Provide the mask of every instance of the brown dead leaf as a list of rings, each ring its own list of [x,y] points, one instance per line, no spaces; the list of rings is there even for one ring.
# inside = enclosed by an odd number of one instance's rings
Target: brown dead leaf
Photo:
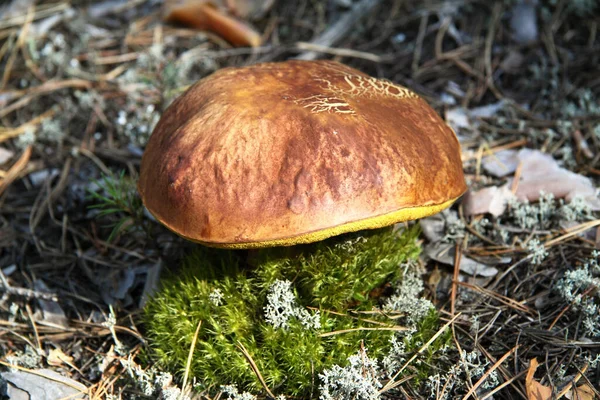
[[[515,172],[515,177],[508,180],[507,187],[516,187],[514,194],[521,201],[538,201],[541,192],[552,194],[557,198],[565,198],[568,202],[577,197],[581,197],[588,206],[594,211],[600,210],[600,200],[596,194],[596,188],[589,178],[560,167],[557,161],[550,155],[536,150],[522,149],[518,151],[512,150],[505,150],[483,158],[482,165],[488,174],[498,177],[506,176]],[[505,187],[490,187],[467,195],[465,199],[465,215],[472,215],[488,212],[497,216],[502,214],[506,202],[510,196]],[[519,182],[514,182],[515,178]]]
[[[227,14],[227,11],[218,7],[213,1],[199,0],[172,0],[165,2],[164,15],[165,22],[174,23],[178,23],[189,27],[214,33],[236,47],[247,47],[245,46],[257,47],[261,45],[262,41],[261,35],[251,26],[232,16]]]
[[[539,365],[536,358],[530,360],[529,368],[526,377],[526,386],[527,396],[528,400],[548,400],[552,399],[552,388],[543,385],[538,382],[534,379],[534,375]]]
[[[434,243],[430,243],[425,246],[425,255],[430,258],[440,263],[448,265],[454,265],[456,257],[455,256],[455,245],[441,242]],[[491,277],[497,275],[498,269],[494,267],[477,261],[463,255],[460,259],[459,270],[472,276]]]
[[[565,397],[570,400],[595,400],[596,398],[594,390],[589,384],[585,383],[573,388],[565,394]]]
[[[522,149],[518,153],[519,161],[523,163],[521,176],[518,188],[515,194],[519,199],[524,200],[535,201],[539,199],[541,190],[546,193],[551,193],[557,198],[564,198],[569,201],[576,196],[581,196],[590,207],[594,210],[600,210],[600,200],[596,195],[596,189],[593,183],[589,178],[560,167],[557,162],[552,156],[536,150]]]
[[[464,206],[464,213],[468,216],[489,213],[497,217],[503,214],[510,199],[515,197],[508,186],[505,185],[500,187],[493,186],[476,191],[469,190],[466,195],[463,202]]]
[[[64,364],[71,365],[73,362],[73,357],[66,355],[60,348],[50,349],[47,359],[48,364],[52,366],[60,366]]]

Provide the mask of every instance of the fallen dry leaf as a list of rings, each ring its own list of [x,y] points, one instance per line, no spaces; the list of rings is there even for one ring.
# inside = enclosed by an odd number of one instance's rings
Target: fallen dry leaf
[[[485,171],[497,177],[503,177],[515,172],[518,166],[521,165],[521,173],[514,196],[519,200],[537,201],[541,192],[551,194],[556,198],[565,198],[568,202],[577,196],[582,197],[586,204],[594,211],[600,210],[600,203],[593,183],[589,178],[560,167],[556,161],[549,155],[536,150],[526,149],[516,150],[506,150],[484,158],[481,163]],[[513,195],[510,190],[514,178],[510,178],[506,185],[498,187],[490,187],[477,191],[469,191],[465,197],[464,204],[465,215],[472,215],[488,213],[498,216],[504,212],[507,203]]]
[[[445,235],[445,231],[446,221],[444,217],[444,212],[440,212],[442,213],[435,214],[429,217],[423,218],[418,221],[421,228],[424,236],[431,242],[437,242],[442,240]]]
[[[63,327],[65,328],[69,326],[69,321],[64,311],[58,302],[50,301],[41,299],[37,299],[38,306],[34,315],[38,321]],[[52,291],[42,279],[36,279],[33,283],[35,290],[42,293],[52,293]]]
[[[247,46],[256,47],[260,46],[262,41],[261,35],[255,30],[247,24],[232,16],[226,14],[226,11],[218,7],[213,2],[204,0],[174,0],[165,2],[164,13],[164,21],[171,23],[178,23],[189,27],[214,33],[218,35],[234,46],[239,47],[243,47]]]
[[[465,196],[463,201],[464,209],[464,214],[468,216],[487,213],[491,214],[497,217],[503,214],[510,199],[515,197],[515,196],[507,185],[505,185],[500,187],[494,186],[475,191],[469,190]]]
[[[34,370],[16,370],[12,372],[3,372],[1,377],[8,383],[5,387],[9,399],[66,399],[73,400],[87,398],[88,389],[81,383],[75,380],[62,375],[55,371],[47,369],[36,369]]]
[[[425,248],[425,254],[430,258],[440,263],[448,265],[454,265],[455,255],[455,244],[437,242],[437,243],[428,243]],[[472,276],[491,277],[497,275],[498,269],[494,267],[474,260],[463,255],[460,259],[460,263],[459,267],[460,271],[468,274]]]
[[[534,379],[534,375],[539,365],[536,358],[530,360],[529,368],[526,377],[526,388],[527,396],[528,400],[548,400],[552,399],[552,388],[543,385],[538,382]]]
[[[502,100],[501,101],[483,106],[469,109],[462,107],[451,108],[445,112],[445,119],[450,126],[457,132],[459,132],[461,128],[467,128],[471,129],[479,126],[479,118],[486,117],[490,117],[494,115],[505,106],[506,102]]]
[[[60,348],[50,349],[47,359],[48,364],[52,366],[60,366],[64,364],[69,365],[73,363],[73,357],[66,355]]]
[[[488,156],[485,156],[482,160],[482,167],[487,173],[496,177],[503,177],[514,173],[518,167],[519,161],[519,150],[502,150]]]
[[[596,398],[594,390],[589,384],[585,383],[573,388],[565,394],[565,397],[570,400],[595,400]]]
[[[516,195],[521,200],[537,201],[540,197],[540,192],[551,193],[557,198],[565,198],[568,202],[577,196],[581,196],[594,211],[600,210],[600,201],[596,194],[596,189],[590,179],[579,174],[570,171],[559,166],[556,160],[549,155],[536,150],[527,149],[523,149],[518,152],[518,159],[522,166],[522,171]]]

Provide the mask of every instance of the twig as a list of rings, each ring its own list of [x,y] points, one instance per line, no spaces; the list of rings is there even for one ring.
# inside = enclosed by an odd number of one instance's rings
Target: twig
[[[453,277],[451,291],[451,315],[454,316],[455,314],[455,306],[458,288],[457,286],[460,269],[460,263],[462,255],[462,251],[461,247],[457,243],[456,247],[455,254]]]
[[[414,52],[411,68],[413,73],[413,75],[417,75],[417,72],[419,68],[419,64],[421,57],[423,43],[427,30],[427,26],[429,14],[425,12],[421,17],[420,22],[419,29],[416,42],[416,46]]]
[[[506,305],[516,310],[530,314],[535,314],[535,312],[528,307],[506,296],[501,295],[497,293],[479,286],[470,284],[466,282],[457,282],[458,285],[466,287],[472,290],[477,291],[483,294],[493,298]]]
[[[34,14],[35,7],[31,5],[28,9],[25,20],[21,29],[16,43],[6,63],[3,74],[0,89],[3,89],[7,84],[10,78],[11,73],[13,65],[16,60],[17,55],[20,49],[26,41]]]
[[[326,48],[337,45],[344,38],[353,30],[359,20],[370,14],[375,7],[383,1],[381,0],[362,0],[357,3],[335,23],[328,29],[319,36],[310,42],[311,45],[320,46]],[[301,60],[313,60],[319,58],[319,53],[314,51],[310,51],[299,55],[294,58]]]
[[[567,233],[553,239],[544,242],[544,246],[547,248],[554,245],[562,242],[587,230],[600,225],[600,218],[595,220],[591,221],[580,224],[566,230]]]
[[[37,116],[15,128],[4,128],[0,127],[0,143],[25,133],[28,129],[32,129],[38,125],[46,119],[50,118],[55,115],[55,110],[51,108],[45,112]]]
[[[498,24],[502,15],[503,3],[495,1],[492,13],[491,25],[486,36],[484,52],[484,61],[486,76],[486,82],[487,86],[498,99],[502,99],[503,97],[499,91],[495,86],[494,81],[494,73],[492,65],[492,49],[494,38]],[[481,98],[486,91],[482,91],[480,95]]]
[[[47,17],[59,12],[63,11],[69,8],[70,6],[69,2],[64,2],[62,3],[56,3],[48,5],[42,4],[37,5],[33,14],[32,21]],[[29,17],[26,13],[25,15],[20,15],[7,18],[0,19],[0,29],[3,29],[24,24]]]
[[[15,295],[20,297],[24,297],[28,299],[34,298],[43,300],[50,301],[58,302],[58,297],[53,293],[45,293],[26,288],[14,287],[10,286],[4,274],[0,268],[0,290],[3,290],[10,295]]]
[[[29,225],[31,233],[34,234],[37,227],[42,219],[46,214],[52,203],[58,199],[66,187],[67,185],[72,160],[69,156],[66,161],[61,172],[58,182],[51,192],[39,202],[35,201],[34,206],[39,204],[39,207],[34,207],[30,213]]]
[[[494,371],[511,355],[515,352],[518,347],[518,345],[510,350],[502,357],[488,370],[481,377],[472,387],[469,391],[463,398],[462,400],[466,400],[475,393],[475,392],[485,381],[493,371]]]
[[[68,79],[70,80],[56,81],[49,81],[39,86],[31,88],[26,91],[27,94],[8,106],[0,110],[0,118],[2,118],[14,111],[29,104],[30,101],[39,96],[45,94],[58,90],[67,88],[86,89],[92,88],[92,82],[80,79]],[[26,92],[22,91],[20,92],[10,92],[14,96],[18,96]]]
[[[447,327],[451,325],[462,313],[458,313],[450,320],[440,328],[437,333],[431,337],[405,364],[399,369],[379,392],[380,394],[388,391],[396,387],[400,384],[400,381],[394,381],[404,370],[409,365],[421,354],[445,331]]]
[[[491,155],[498,152],[505,150],[523,146],[528,143],[527,139],[523,139],[512,142],[491,148],[485,150],[486,155]],[[472,150],[469,152],[463,152],[462,159],[463,162],[478,158],[477,157],[477,153],[473,154]]]
[[[492,397],[495,394],[505,387],[511,384],[516,380],[520,378],[527,373],[527,370],[523,370],[518,374],[514,376],[510,379],[506,381],[489,392],[484,394],[480,399],[481,400],[485,400]]]
[[[25,307],[27,315],[31,323],[31,325],[36,343],[38,351],[43,351],[43,350],[38,330],[34,317],[29,304],[26,304],[26,307]]]
[[[335,48],[317,44],[308,42],[298,42],[295,47],[296,49],[304,51],[316,52],[338,56],[347,57],[358,58],[367,60],[375,62],[382,62],[383,58],[380,56],[372,53],[360,51],[349,49],[339,48]]]
[[[324,337],[333,336],[339,334],[348,333],[358,331],[406,331],[411,329],[400,326],[391,326],[389,327],[373,328],[367,327],[363,327],[346,329],[323,333],[318,335],[320,337]]]
[[[183,398],[184,394],[186,388],[192,361],[194,351],[202,323],[202,320],[200,320],[196,328],[189,351],[185,369],[181,393],[179,398]]]
[[[264,389],[271,398],[277,397],[271,392],[266,383],[256,364],[247,350],[242,343],[238,341],[237,345],[240,350],[249,363],[252,369],[256,375]]]
[[[575,305],[578,300],[578,299],[587,297],[590,293],[597,290],[596,286],[591,286],[579,296],[572,300],[568,305],[563,308],[547,329],[549,331],[551,331],[560,319],[571,307]]]
[[[21,156],[9,170],[5,176],[0,182],[0,195],[18,178],[21,172],[27,165],[31,156],[32,150],[31,144],[25,150]]]

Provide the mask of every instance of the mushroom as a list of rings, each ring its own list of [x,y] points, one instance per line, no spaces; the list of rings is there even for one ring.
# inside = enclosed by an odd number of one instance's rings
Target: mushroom
[[[161,223],[182,237],[209,246],[235,249],[293,245],[318,241],[336,235],[366,229],[373,229],[434,214],[449,206],[466,191],[458,140],[454,133],[429,105],[413,91],[385,80],[376,79],[340,63],[329,61],[288,61],[222,69],[199,81],[167,108],[149,140],[141,165],[139,191],[146,207]]]

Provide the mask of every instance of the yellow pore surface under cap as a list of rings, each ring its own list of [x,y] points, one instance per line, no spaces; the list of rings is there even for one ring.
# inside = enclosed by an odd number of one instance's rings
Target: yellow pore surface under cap
[[[335,236],[346,233],[369,229],[375,229],[380,228],[404,221],[414,220],[435,214],[451,206],[457,199],[458,197],[440,204],[406,208],[370,218],[351,222],[322,230],[307,233],[292,237],[253,242],[224,243],[206,242],[183,236],[185,239],[208,246],[227,249],[250,249],[280,246],[290,246],[309,243],[316,242]]]

